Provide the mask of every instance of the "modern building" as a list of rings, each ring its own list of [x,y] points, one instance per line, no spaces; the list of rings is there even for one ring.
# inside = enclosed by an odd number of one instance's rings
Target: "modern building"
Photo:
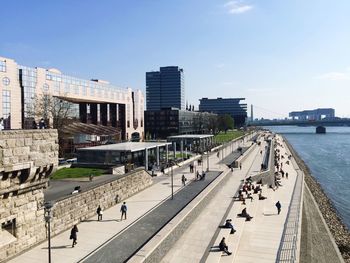
[[[241,103],[239,102],[246,99],[244,98],[219,98],[215,99],[201,98],[199,106],[199,111],[204,112],[210,112],[215,113],[220,115],[223,114],[228,114],[234,119],[234,123],[235,127],[240,127],[244,126],[246,121],[247,115],[247,104]]]
[[[129,88],[120,88],[112,85],[105,81],[97,80],[86,80],[62,74],[58,69],[47,69],[36,67],[28,67],[17,64],[14,60],[6,58],[0,57],[0,117],[4,117],[4,123],[5,129],[23,129],[32,128],[35,117],[33,114],[33,108],[35,103],[35,99],[46,94],[72,103],[75,109],[75,117],[84,123],[115,127],[121,129],[121,136],[123,140],[129,140],[132,138],[139,138],[143,139],[144,135],[144,94],[139,90],[133,91]]]
[[[332,108],[317,108],[319,109],[310,110],[298,111],[294,111],[289,113],[289,117],[292,117],[293,120],[297,119],[300,120],[321,120],[325,118],[330,119],[335,117],[335,110]]]
[[[97,166],[95,167],[122,166],[132,165],[135,167],[144,166],[147,171],[149,167],[153,167],[154,162],[158,167],[160,163],[168,162],[168,147],[171,143],[163,142],[126,142],[122,143],[97,146],[78,149],[77,156],[78,165],[82,165],[86,164],[90,166]]]
[[[185,109],[185,95],[184,78],[184,74],[183,69],[176,66],[170,66],[166,67],[160,67],[159,71],[146,72],[146,106],[147,110],[159,110],[163,108],[168,108],[172,107],[177,108],[183,110]]]
[[[210,116],[216,116],[216,114],[209,113],[205,112],[196,112],[192,111],[180,110],[176,108],[164,108],[160,110],[149,110],[145,111],[145,129],[146,137],[153,139],[165,139],[169,136],[185,134],[197,134],[210,133],[208,124],[210,120]]]

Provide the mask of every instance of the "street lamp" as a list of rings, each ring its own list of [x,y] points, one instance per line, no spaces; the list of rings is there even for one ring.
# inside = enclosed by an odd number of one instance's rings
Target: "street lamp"
[[[209,170],[209,147],[207,147],[207,173]]]
[[[44,211],[45,223],[46,221],[48,228],[47,226],[48,232],[48,262],[51,263],[51,243],[50,222],[52,217],[51,214],[51,210],[54,204],[54,203],[49,201],[44,203]]]
[[[173,195],[174,191],[173,189],[174,185],[173,180],[173,163],[170,159],[168,162],[168,167],[170,164],[171,168],[171,200],[173,200]],[[168,169],[168,174],[169,172],[169,167]]]

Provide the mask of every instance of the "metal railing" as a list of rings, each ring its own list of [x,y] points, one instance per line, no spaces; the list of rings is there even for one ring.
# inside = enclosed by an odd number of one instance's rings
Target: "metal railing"
[[[299,226],[301,222],[300,217],[302,200],[303,188],[303,179],[304,175],[303,172],[298,169],[296,169],[298,175],[294,187],[291,202],[289,206],[288,212],[280,244],[277,254],[276,262],[297,262],[298,237]]]

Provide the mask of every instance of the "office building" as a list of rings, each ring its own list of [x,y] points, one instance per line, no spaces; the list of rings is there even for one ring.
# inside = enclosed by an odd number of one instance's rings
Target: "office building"
[[[289,113],[289,117],[292,117],[293,120],[297,119],[300,120],[314,120],[312,121],[320,120],[325,119],[323,118],[330,119],[334,119],[335,117],[335,110],[332,108],[319,108],[317,109],[312,110],[294,111]]]
[[[146,72],[146,106],[147,110],[159,110],[163,108],[177,108],[181,110],[185,110],[185,95],[184,78],[184,74],[183,69],[176,66],[170,66],[166,67],[160,67],[159,71]]]
[[[105,81],[97,80],[86,80],[62,74],[58,69],[46,69],[37,67],[33,68],[20,65],[11,59],[0,57],[0,117],[4,117],[4,123],[5,129],[23,129],[32,128],[34,120],[38,121],[32,113],[36,98],[45,95],[49,95],[72,103],[75,109],[75,117],[84,123],[89,123],[97,125],[117,127],[121,130],[121,136],[123,140],[129,140],[134,137],[138,137],[142,139],[144,136],[144,122],[143,118],[144,106],[144,94],[139,90],[133,91],[129,88],[120,88],[112,85]]]
[[[216,114],[209,113],[205,112],[196,112],[192,111],[180,110],[176,108],[164,108],[160,110],[149,110],[145,111],[145,132],[149,139],[165,139],[169,136],[179,135],[186,134],[197,134],[210,133],[209,126],[210,116],[216,116]]]
[[[215,99],[201,98],[199,106],[199,111],[204,112],[210,112],[215,113],[220,115],[225,114],[229,114],[234,120],[234,124],[236,128],[244,126],[247,116],[247,104],[239,103],[246,98],[219,98]]]

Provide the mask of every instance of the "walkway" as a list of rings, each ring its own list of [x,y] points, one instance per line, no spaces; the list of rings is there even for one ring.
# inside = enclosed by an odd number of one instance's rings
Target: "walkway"
[[[285,162],[287,158],[283,159],[283,170],[289,174],[289,179],[282,178],[282,187],[274,191],[263,186],[263,194],[268,199],[259,201],[257,195],[253,195],[254,199],[253,202],[247,200],[245,205],[240,202],[232,200],[232,196],[237,192],[243,178],[254,174],[261,163],[262,157],[259,152],[264,149],[264,145],[254,151],[244,162],[241,170],[235,169],[232,176],[228,182],[222,189],[219,195],[212,199],[207,208],[191,225],[188,230],[177,242],[163,259],[162,262],[259,262],[275,262],[280,243],[293,190],[297,174],[292,165],[287,165]],[[211,248],[217,246],[223,236],[226,236],[226,242],[233,254],[230,256],[223,255],[217,248]],[[218,227],[223,224],[227,218],[231,218],[237,231],[234,235],[230,235],[228,229],[222,229]],[[240,213],[246,206],[248,213],[254,218],[247,223],[243,218],[237,218],[237,213]],[[282,205],[282,212],[278,216],[275,203],[279,200]],[[282,155],[285,153],[285,148],[280,147]]]
[[[166,222],[190,200],[203,188],[208,184],[210,179],[213,179],[219,173],[208,173],[207,180],[198,182],[192,182],[183,189],[180,177],[184,174],[189,181],[194,179],[195,175],[189,173],[188,164],[182,167],[174,169],[174,182],[175,202],[171,201],[165,201],[170,197],[171,191],[170,176],[165,175],[154,178],[154,184],[150,187],[131,197],[125,200],[128,206],[128,219],[120,222],[120,204],[104,211],[103,217],[103,221],[99,222],[94,218],[81,222],[78,226],[79,230],[78,235],[78,244],[73,249],[71,246],[71,239],[69,241],[70,229],[56,236],[51,240],[52,256],[52,262],[58,263],[61,262],[78,262],[90,255],[93,255],[86,262],[120,262],[130,256],[130,251],[133,250],[153,235],[147,231],[139,237],[139,229],[149,228],[148,223],[154,227],[153,232]],[[46,241],[8,262],[24,262],[29,263],[43,262],[47,258],[48,252],[47,242]],[[215,153],[210,156],[210,171],[221,171],[228,167],[217,163],[218,159]],[[133,247],[126,246],[121,249],[118,239],[123,237],[134,237],[138,244]],[[196,167],[199,171],[207,169],[206,155],[203,157],[203,167]],[[98,253],[92,254],[97,248],[101,248]],[[159,217],[157,224],[153,224],[156,217]],[[115,256],[121,257],[121,261],[117,261]],[[174,204],[172,208],[167,205],[171,202]],[[143,220],[144,224],[138,222],[139,219]]]

